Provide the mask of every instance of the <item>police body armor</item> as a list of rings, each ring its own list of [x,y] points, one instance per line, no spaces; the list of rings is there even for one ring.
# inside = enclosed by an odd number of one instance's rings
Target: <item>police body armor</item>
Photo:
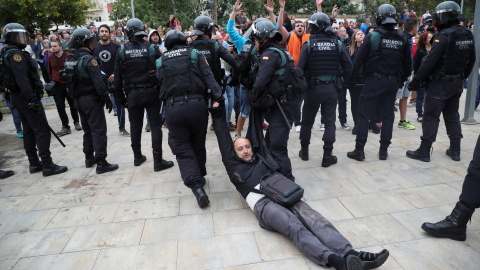
[[[471,32],[462,27],[450,27],[439,31],[438,35],[444,34],[448,36],[448,44],[445,48],[442,55],[439,60],[432,73],[448,79],[463,78],[466,67],[470,59],[470,52],[474,45],[474,38]]]
[[[207,93],[205,84],[203,82],[201,73],[198,67],[198,56],[199,52],[195,49],[186,46],[184,47],[178,47],[175,49],[167,51],[163,56],[156,61],[156,67],[160,75],[161,84],[160,93],[161,98],[166,100],[175,98],[176,97],[188,97],[188,95],[197,94],[206,97]]]
[[[252,89],[255,82],[256,75],[258,72],[259,58],[260,56],[256,47],[255,46],[254,42],[248,40],[243,47],[241,53],[248,55],[249,60],[250,64],[249,68],[242,73],[241,76],[240,81],[243,86],[248,89]]]
[[[194,40],[189,44],[204,56],[208,63],[211,69],[213,74],[216,81],[220,83],[223,78],[220,59],[219,52],[219,44],[217,41],[210,39],[202,39],[198,40]]]
[[[295,90],[292,85],[291,70],[295,67],[293,58],[287,50],[283,47],[278,44],[275,44],[271,47],[267,49],[276,51],[280,54],[282,62],[280,66],[274,73],[268,86],[269,93],[275,98],[279,99],[281,103],[285,103],[285,102],[293,99],[293,95]]]
[[[307,65],[308,75],[312,78],[326,82],[335,80],[339,72],[340,58],[342,48],[342,44],[336,36],[328,37],[321,37],[317,35],[312,35],[307,42],[308,46],[308,54],[309,60]]]
[[[121,70],[123,74],[124,82],[124,86],[126,90],[138,88],[152,88],[156,87],[158,81],[156,76],[155,61],[156,61],[155,56],[156,56],[155,45],[146,41],[141,40],[140,42],[132,41],[125,43],[120,50],[121,64]]]
[[[73,75],[71,79],[67,77],[67,81],[70,80],[68,89],[72,91],[72,97],[77,98],[84,95],[95,94],[96,90],[93,82],[87,70],[88,63],[94,58],[97,58],[88,52],[78,52],[72,57],[70,56],[67,58],[65,66],[66,74],[72,74],[71,66],[73,66]],[[99,59],[96,59],[97,62],[100,62]]]
[[[402,32],[398,31],[390,31],[381,27],[380,27],[371,33],[371,48],[369,58],[370,59],[365,66],[365,75],[382,76],[394,76],[398,77],[402,67],[404,46],[407,46],[407,41]]]
[[[34,91],[34,94],[38,97],[43,91],[43,85],[40,79],[39,74],[37,68],[37,64],[35,60],[31,58],[28,52],[22,51],[16,47],[12,47],[8,46],[3,48],[0,54],[0,64],[1,74],[0,83],[6,88],[10,90],[12,94],[17,94],[21,92],[16,81],[12,70],[10,67],[10,62],[13,59],[9,59],[12,54],[16,51],[23,57],[27,60],[27,75],[30,85]]]

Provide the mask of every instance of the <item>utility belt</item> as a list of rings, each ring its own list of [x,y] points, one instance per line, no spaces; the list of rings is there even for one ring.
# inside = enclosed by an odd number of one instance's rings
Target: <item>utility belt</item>
[[[148,88],[152,88],[156,87],[156,85],[151,83],[141,84],[130,83],[126,83],[125,85],[125,89],[127,89],[127,91],[134,90],[138,90]]]
[[[171,97],[166,98],[166,103],[172,105],[173,103],[180,102],[188,102],[189,99],[199,99],[197,100],[203,99],[207,99],[207,97],[203,95],[199,94],[185,94],[187,95]]]
[[[463,77],[463,75],[461,74],[448,75],[441,73],[436,73],[430,76],[430,80],[439,80],[437,79],[445,80],[462,79]]]
[[[375,77],[382,78],[380,77],[388,78],[390,79],[394,77],[395,77],[396,79],[397,75],[387,74],[383,74],[375,72],[371,73],[367,73],[366,77]]]

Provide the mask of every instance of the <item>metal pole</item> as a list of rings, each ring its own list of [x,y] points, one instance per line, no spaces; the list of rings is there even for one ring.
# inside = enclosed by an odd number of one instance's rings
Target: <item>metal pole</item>
[[[461,12],[463,15],[463,12],[464,0],[461,0]]]
[[[131,0],[131,6],[132,14],[132,18],[136,18],[135,17],[134,5],[133,0]]]
[[[468,124],[476,124],[478,123],[474,118],[475,103],[477,87],[479,69],[480,47],[480,1],[476,1],[475,9],[474,24],[474,33],[475,41],[476,61],[474,65],[473,69],[468,79],[466,100],[465,105],[465,110],[464,117],[462,120],[463,123]]]

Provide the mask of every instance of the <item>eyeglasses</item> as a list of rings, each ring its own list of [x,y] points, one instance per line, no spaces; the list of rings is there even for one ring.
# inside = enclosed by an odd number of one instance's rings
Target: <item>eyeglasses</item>
[[[338,29],[340,28],[337,27],[332,27],[337,30]]]

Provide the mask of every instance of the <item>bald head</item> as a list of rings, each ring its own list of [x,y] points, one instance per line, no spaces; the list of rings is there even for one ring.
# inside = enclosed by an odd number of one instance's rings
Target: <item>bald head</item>
[[[236,139],[234,143],[234,148],[236,153],[238,157],[245,161],[249,161],[253,158],[253,153],[250,141],[247,139],[242,137],[237,139]]]

